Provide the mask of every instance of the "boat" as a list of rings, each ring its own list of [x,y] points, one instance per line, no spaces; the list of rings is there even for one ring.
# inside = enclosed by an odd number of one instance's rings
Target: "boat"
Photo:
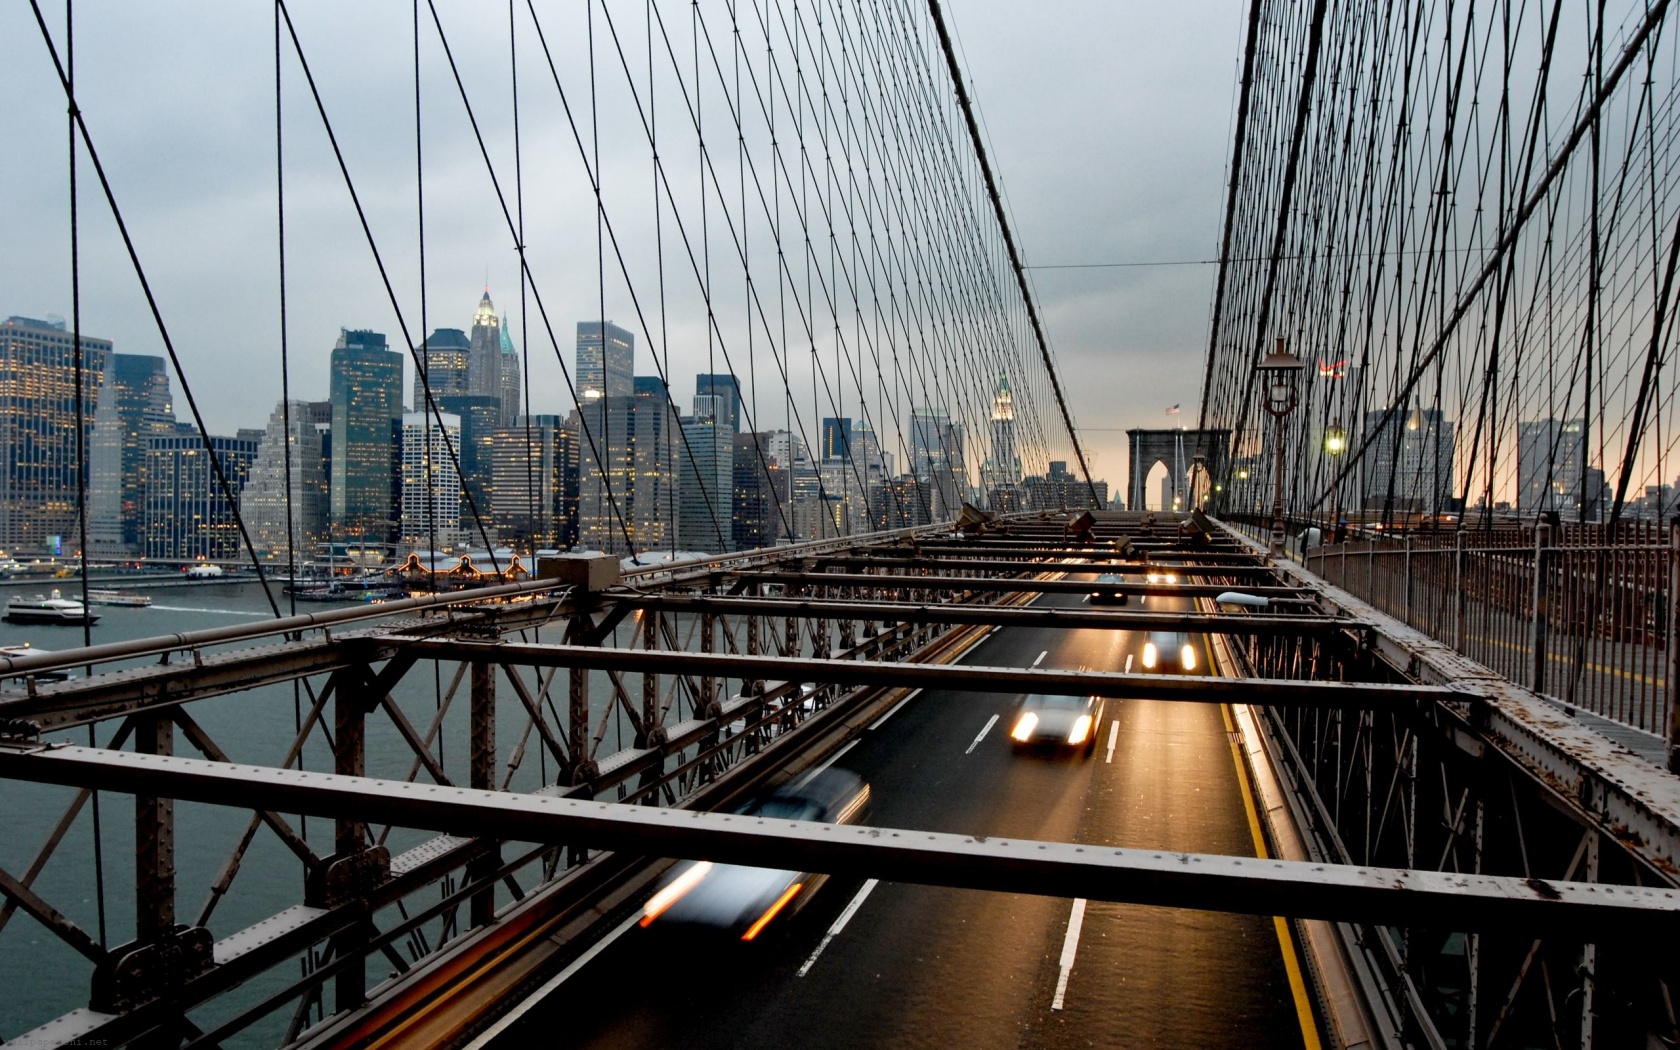
[[[53,589],[50,598],[37,597],[32,600],[13,596],[6,605],[4,614],[0,618],[7,622],[23,624],[93,625],[100,619],[100,615],[90,611],[79,601],[63,598],[59,590]]]
[[[74,673],[65,669],[55,670],[15,676],[17,681],[23,681],[32,677],[37,683],[50,683],[68,681],[75,677]],[[13,658],[28,656],[46,656],[57,655],[52,651],[33,648],[29,643],[18,645],[0,646],[0,657]]]
[[[87,594],[89,604],[97,605],[133,607],[145,607],[152,605],[152,598],[146,595],[111,589],[90,589]]]

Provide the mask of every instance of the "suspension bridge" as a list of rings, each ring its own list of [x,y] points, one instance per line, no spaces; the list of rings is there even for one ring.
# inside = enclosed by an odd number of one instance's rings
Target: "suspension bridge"
[[[1155,1045],[1409,1048],[1680,1045],[1668,938],[1680,931],[1680,626],[1674,406],[1676,35],[1668,4],[1250,2],[1242,40],[1196,428],[1131,429],[1128,484],[1097,478],[1068,392],[1093,378],[1058,365],[952,30],[938,1],[398,5],[373,17],[278,0],[234,60],[261,69],[265,152],[265,260],[248,279],[273,328],[239,385],[195,369],[193,303],[174,293],[172,243],[131,211],[141,180],[119,123],[85,96],[87,11],[32,1],[11,17],[62,124],[66,214],[68,319],[11,318],[1,330],[2,537],[17,571],[48,558],[75,613],[51,647],[0,650],[0,1035],[15,1046]],[[149,582],[120,568],[203,564],[191,586],[242,617],[147,631],[161,609],[88,613],[109,583],[138,606]],[[96,260],[144,303],[157,358],[82,328]],[[494,273],[471,324],[439,295],[464,194]],[[315,303],[350,275],[369,293],[327,354]],[[245,386],[263,389],[268,426],[218,436],[209,423]],[[383,49],[409,74],[398,90],[356,79],[356,58]],[[1155,508],[1143,482],[1159,464],[1168,482]],[[43,207],[0,186],[8,213]]]

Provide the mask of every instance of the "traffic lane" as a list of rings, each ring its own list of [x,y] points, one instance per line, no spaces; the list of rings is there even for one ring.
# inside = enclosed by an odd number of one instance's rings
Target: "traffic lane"
[[[970,997],[981,1008],[956,1030],[976,1045],[1014,1045],[1010,1038],[995,1044],[990,1029],[1014,1031],[1030,994],[1022,977],[1032,971],[1045,924],[1054,922],[1058,901],[898,886],[879,886],[853,920],[862,930],[878,925],[877,911],[904,917],[884,925],[876,969],[832,965],[825,953],[803,979],[796,973],[861,885],[858,880],[834,880],[797,917],[773,923],[752,945],[662,928],[632,929],[506,1032],[499,1045],[518,1046],[537,1038],[578,1046],[850,1046],[880,1040],[908,1017],[936,1034],[950,1028],[928,1022],[927,1013],[951,1011],[949,987],[930,1004],[921,1003],[922,984],[904,974],[929,952],[968,955],[961,936],[925,927],[927,907],[939,909],[958,933],[1003,922],[1005,955],[995,954],[957,979],[997,985],[996,993]],[[984,744],[1007,740],[996,724],[971,754],[966,751],[991,713],[1005,718],[1015,696],[923,692],[880,721],[838,762],[871,782],[873,805],[870,824],[1049,838],[1051,828],[1073,834],[1082,784],[1047,767],[1014,765],[1006,743],[1001,752]],[[1111,633],[1018,629],[994,632],[964,659],[982,665],[1078,667],[1115,648]],[[1081,595],[1053,595],[1041,600],[1052,607],[1078,605]],[[1016,791],[1030,801],[1012,814],[1003,801]],[[913,999],[881,994],[882,984],[917,992]],[[856,944],[850,927],[834,943]],[[915,891],[934,894],[932,902],[915,896]],[[993,1004],[1008,1004],[1000,1017]]]
[[[1124,1032],[1127,1046],[1302,1047],[1304,1040],[1276,929],[1270,917],[1131,906],[1091,901],[1085,909],[1060,1011],[1040,1002],[1036,1020],[1046,1037],[1038,1044],[1055,1048],[1087,1045],[1089,1032],[1106,1029]],[[1249,808],[1221,706],[1149,700],[1110,701],[1097,755],[1107,768],[1094,782],[1077,840],[1115,846],[1236,855],[1255,854]],[[1156,597],[1145,600],[1151,608],[1193,612],[1191,599]],[[1202,669],[1214,668],[1207,637],[1192,635]]]

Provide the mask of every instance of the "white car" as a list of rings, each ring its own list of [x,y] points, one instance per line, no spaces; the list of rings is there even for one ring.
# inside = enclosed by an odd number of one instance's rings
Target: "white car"
[[[1173,631],[1152,631],[1147,636],[1141,656],[1141,664],[1146,671],[1159,672],[1193,673],[1197,671],[1200,662],[1197,650],[1186,633]]]
[[[1010,736],[1015,752],[1020,753],[1030,748],[1059,751],[1064,749],[1079,751],[1088,756],[1094,751],[1099,727],[1104,710],[1104,700],[1094,696],[1063,696],[1031,694],[1022,698],[1010,731]]]

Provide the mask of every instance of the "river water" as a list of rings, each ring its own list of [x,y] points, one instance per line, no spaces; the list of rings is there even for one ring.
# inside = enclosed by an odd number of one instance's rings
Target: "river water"
[[[114,947],[131,939],[134,931],[133,797],[103,792],[97,796],[99,850],[95,849],[95,806],[86,804],[33,884],[43,897],[97,940]],[[0,1038],[8,1040],[89,1002],[88,962],[29,917],[19,914],[0,931]],[[264,620],[272,615],[260,587],[253,583],[209,583],[148,590],[155,603],[149,608],[97,607],[103,617],[92,630],[95,645]],[[290,683],[192,703],[187,710],[232,759],[278,766],[293,741],[300,716],[308,712],[309,696]],[[303,865],[267,827],[258,830],[226,895],[215,902],[204,922],[219,939],[303,900]],[[177,922],[200,923],[215,884],[252,819],[248,811],[180,802],[177,806]],[[78,793],[70,789],[0,781],[0,866],[21,878]],[[423,663],[413,668],[392,694],[417,730],[424,735],[455,675],[455,667]],[[389,718],[374,714],[367,722],[368,775],[399,779],[409,776],[416,760]],[[191,1015],[200,1028],[210,1027],[299,976],[297,967],[282,967]],[[454,783],[466,782],[467,690],[464,681],[442,724],[443,765]],[[81,627],[0,625],[0,643],[63,651],[82,645]],[[503,684],[498,691],[499,781],[504,776],[528,716],[512,689]],[[509,786],[531,791],[554,772],[533,732]],[[236,1046],[276,1045],[292,1011],[288,1005],[228,1044]],[[320,856],[331,851],[331,823],[288,817]],[[330,754],[318,729],[303,752],[304,767],[316,770],[331,769]],[[601,719],[606,738],[601,754],[610,753],[626,731],[620,718]],[[387,841],[394,855],[429,836],[397,829]],[[96,726],[96,743],[107,744],[121,724],[115,720]],[[85,745],[90,735],[80,728],[53,738]],[[176,754],[198,756],[182,733],[176,732]],[[605,678],[590,687],[598,707],[609,693]],[[370,978],[380,979],[389,964],[376,956],[369,966]],[[564,712],[564,676],[557,682],[556,712]],[[58,581],[67,597],[75,593],[75,581]],[[536,694],[536,678],[527,670],[526,680]],[[21,588],[26,595],[50,586]],[[626,685],[638,696],[634,675]]]

